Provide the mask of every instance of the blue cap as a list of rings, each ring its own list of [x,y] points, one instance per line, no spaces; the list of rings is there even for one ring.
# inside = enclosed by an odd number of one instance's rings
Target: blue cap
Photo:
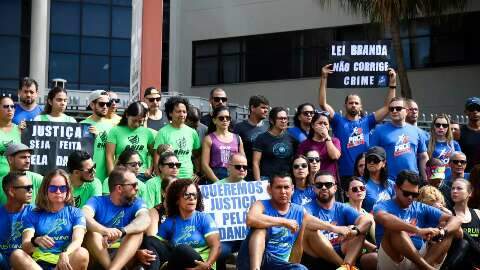
[[[480,105],[480,98],[478,97],[471,97],[466,99],[465,107],[468,107],[472,105]]]

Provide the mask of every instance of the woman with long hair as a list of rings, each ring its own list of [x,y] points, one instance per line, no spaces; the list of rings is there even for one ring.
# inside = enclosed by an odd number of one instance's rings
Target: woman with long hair
[[[147,110],[141,102],[133,102],[126,109],[118,125],[112,128],[108,134],[106,149],[106,161],[108,174],[112,171],[116,160],[118,159],[120,154],[126,149],[133,149],[137,151],[140,157],[141,164],[139,173],[137,177],[140,180],[144,182],[150,178],[153,171],[152,166],[148,166],[148,161],[149,155],[153,157],[153,149],[154,139],[153,135],[148,128],[144,127],[143,124],[147,115]]]
[[[304,154],[307,159],[309,167],[308,179],[309,183],[313,183],[314,182],[314,178],[317,172],[320,171],[321,163],[320,157],[319,153],[315,150],[311,150]]]
[[[168,179],[173,179],[177,178],[179,170],[182,164],[179,161],[177,157],[172,151],[167,151],[160,154],[159,162],[158,166],[161,174],[148,180],[145,184],[146,188],[146,192],[145,201],[147,205],[147,208],[151,208],[163,202],[162,193],[158,191],[163,189],[163,179],[170,178]]]
[[[320,111],[322,112],[316,112],[311,121],[311,127],[308,138],[298,146],[297,153],[299,155],[304,155],[308,151],[315,150],[320,154],[321,164],[320,170],[326,170],[332,174],[338,182],[338,167],[337,162],[340,157],[341,153],[340,141],[336,138],[329,136],[329,129],[330,125],[329,123],[328,112]]]
[[[9,144],[14,143],[16,144],[21,142],[21,133],[20,129],[17,125],[12,122],[15,112],[15,106],[13,101],[10,97],[6,96],[0,96],[0,177],[2,177],[9,172],[9,165],[7,159],[4,154]]]
[[[293,160],[292,167],[292,175],[294,186],[295,186],[291,201],[302,206],[316,199],[316,195],[310,182],[308,177],[309,175],[309,166],[308,159],[304,156],[298,156]]]
[[[238,153],[244,154],[242,139],[237,134],[230,132],[231,122],[230,113],[228,107],[222,106],[214,109],[212,113],[212,125],[209,129],[209,134],[204,139],[202,145],[202,154],[201,159],[202,169],[207,179],[212,182],[216,182],[227,177],[228,173],[227,169],[230,156],[233,154]]]
[[[260,180],[265,179],[276,172],[287,172],[291,165],[291,160],[294,154],[293,147],[293,138],[287,133],[288,123],[288,117],[286,109],[282,107],[275,107],[270,110],[269,117],[270,127],[268,131],[259,135],[254,142],[253,149],[252,165],[254,180]]]
[[[56,86],[49,91],[47,98],[47,103],[45,104],[44,111],[35,117],[33,121],[42,121],[59,122],[63,122],[76,123],[76,121],[73,117],[69,116],[64,113],[67,107],[68,102],[68,98],[66,90],[62,87]]]
[[[363,152],[356,157],[354,165],[354,173],[353,171],[354,176],[361,177],[365,176],[364,175],[366,163],[365,158],[365,152]]]
[[[87,269],[89,259],[89,255],[86,249],[81,247],[86,230],[86,221],[83,212],[79,209],[74,207],[73,190],[66,172],[60,169],[55,169],[46,175],[40,187],[36,200],[36,206],[29,216],[24,219],[24,230],[22,236],[22,250],[16,250],[11,256],[11,261],[13,269]]]
[[[443,165],[447,167],[451,154],[455,151],[461,151],[460,145],[453,139],[453,135],[450,126],[450,121],[449,117],[445,114],[440,114],[435,116],[431,124],[430,133],[430,138],[428,144],[427,152],[430,159],[435,158],[439,159]],[[446,171],[447,175],[450,175],[450,171],[448,168]]]
[[[303,103],[298,106],[295,114],[293,119],[294,123],[294,127],[288,128],[288,132],[291,137],[295,139],[296,143],[300,143],[307,139],[310,130],[310,126],[315,110],[314,105],[310,103]]]
[[[366,196],[363,202],[363,207],[367,212],[371,212],[375,203],[379,201],[386,200],[394,197],[394,181],[388,178],[388,174],[386,160],[386,155],[385,150],[381,147],[376,146],[369,148],[365,155],[365,162],[366,164],[364,174],[364,178],[366,182]]]

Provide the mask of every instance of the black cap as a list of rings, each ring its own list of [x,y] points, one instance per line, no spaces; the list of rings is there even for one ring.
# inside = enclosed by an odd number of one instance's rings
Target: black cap
[[[384,148],[378,146],[374,146],[370,148],[369,148],[367,152],[366,153],[366,158],[369,156],[375,156],[379,158],[381,160],[385,160],[386,158],[386,153],[384,149]]]

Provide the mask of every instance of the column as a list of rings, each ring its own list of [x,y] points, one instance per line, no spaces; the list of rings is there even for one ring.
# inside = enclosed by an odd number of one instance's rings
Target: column
[[[31,14],[30,54],[30,61],[29,76],[37,81],[39,85],[39,97],[41,97],[43,102],[43,97],[47,94],[46,89],[48,86],[48,66],[49,34],[49,28],[50,0],[32,1]]]

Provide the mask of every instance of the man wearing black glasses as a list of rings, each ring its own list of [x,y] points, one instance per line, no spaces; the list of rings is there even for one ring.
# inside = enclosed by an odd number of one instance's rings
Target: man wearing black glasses
[[[16,249],[21,249],[22,243],[22,233],[24,228],[22,221],[25,217],[29,215],[33,208],[30,204],[32,197],[33,186],[31,180],[22,172],[10,172],[3,178],[2,189],[7,195],[7,201],[5,205],[0,208],[0,269],[11,269],[9,262],[9,258],[12,252]]]
[[[334,177],[329,171],[319,171],[315,176],[313,184],[317,199],[303,206],[309,213],[323,221],[328,222],[337,226],[349,226],[349,231],[347,235],[341,235],[337,233],[326,231],[310,232],[306,230],[304,241],[304,255],[302,261],[307,266],[315,269],[321,265],[327,269],[340,269],[344,270],[357,269],[354,265],[359,255],[364,242],[366,234],[369,230],[373,220],[367,216],[359,213],[349,205],[341,203],[335,201],[335,194],[337,190],[336,182]],[[364,259],[369,256],[374,255],[363,255]],[[323,244],[330,243],[330,245]]]
[[[440,268],[453,239],[462,235],[460,230],[461,220],[454,216],[449,215],[434,207],[415,201],[419,194],[420,178],[414,171],[402,170],[396,178],[395,184],[396,196],[392,199],[377,203],[374,208],[374,213],[376,224],[376,243],[379,248],[378,255],[378,269],[412,269],[416,268],[433,270]],[[443,228],[441,224],[446,224]]]
[[[374,131],[370,139],[371,146],[379,146],[384,148],[386,153],[388,168],[389,178],[394,179],[401,170],[411,170],[420,174],[425,181],[427,179],[425,169],[428,158],[427,149],[424,140],[418,130],[418,128],[406,123],[405,119],[407,114],[404,99],[400,97],[395,97],[389,102],[389,107],[391,122],[378,126]]]
[[[149,87],[145,89],[144,96],[144,100],[148,106],[148,117],[146,120],[146,126],[156,131],[160,130],[164,125],[168,124],[168,120],[166,116],[162,111],[160,107],[161,101],[161,95],[159,91],[154,87]]]
[[[102,195],[102,183],[95,176],[96,165],[93,161],[88,153],[84,151],[74,151],[68,156],[67,168],[69,173],[70,173],[69,177],[73,188],[73,194],[75,206],[79,208],[83,207],[86,203],[91,197],[96,196]]]
[[[328,112],[334,136],[340,140],[342,149],[341,150],[342,155],[339,160],[339,173],[343,180],[349,179],[347,178],[353,175],[354,169],[354,164],[357,156],[367,150],[369,146],[369,132],[374,129],[377,123],[383,121],[388,114],[388,105],[391,99],[395,97],[396,81],[396,74],[394,70],[390,68],[388,69],[389,81],[389,88],[383,106],[374,112],[364,116],[360,95],[354,94],[349,94],[345,99],[345,117],[335,111],[327,102],[326,94],[327,80],[328,75],[333,73],[332,64],[328,64],[322,68],[319,92],[319,105]]]
[[[117,94],[114,92],[110,90],[106,92],[107,93],[109,97],[111,102],[111,106],[108,109],[107,115],[106,116],[107,120],[111,122],[113,125],[117,125],[120,121],[121,120],[121,116],[120,116],[116,113],[121,101]]]
[[[95,261],[101,265],[104,269],[111,269],[120,270],[133,258],[142,241],[143,233],[149,226],[150,220],[146,206],[143,200],[136,197],[138,189],[137,179],[133,173],[123,166],[117,166],[110,174],[108,179],[109,183],[110,195],[92,197],[82,209],[86,218],[88,231],[85,238],[86,246]]]
[[[106,177],[107,179],[107,169],[105,157],[106,153],[105,147],[106,147],[108,131],[113,127],[112,122],[107,120],[106,117],[108,111],[112,104],[107,92],[104,90],[95,90],[89,94],[88,100],[90,105],[86,108],[92,109],[92,115],[79,123],[85,123],[91,125],[89,129],[91,133],[95,135],[95,140],[93,150],[93,159],[97,166],[95,175],[102,183]]]
[[[462,150],[466,155],[468,163],[465,170],[470,171],[473,166],[480,163],[480,97],[471,97],[466,100],[465,107],[465,112],[468,117],[468,124],[461,126],[460,136],[460,140],[459,142]]]
[[[226,93],[223,89],[219,88],[214,88],[210,91],[210,95],[209,100],[212,110],[212,112],[215,108],[223,106],[228,106],[227,103],[228,99]],[[212,121],[212,117],[211,113],[210,113],[201,117],[200,122],[208,127],[211,125]]]
[[[227,177],[216,182],[214,184],[236,183],[243,181],[247,174],[248,168],[247,160],[245,156],[243,154],[239,153],[234,153],[230,158],[228,165],[228,175]]]
[[[466,173],[465,170],[468,161],[466,156],[463,152],[457,151],[455,151],[451,154],[449,162],[450,171],[450,175],[446,175],[445,182],[450,186],[454,179],[461,178],[468,180],[469,180],[470,173]]]

